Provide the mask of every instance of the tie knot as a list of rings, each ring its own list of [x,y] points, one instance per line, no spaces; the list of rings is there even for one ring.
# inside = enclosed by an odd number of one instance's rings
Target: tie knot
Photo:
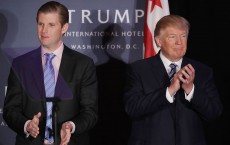
[[[169,65],[171,69],[174,69],[178,66],[174,63],[172,63]]]
[[[171,81],[173,77],[176,72],[176,67],[178,66],[174,63],[172,63],[169,65],[171,69],[169,73],[169,77],[170,81]]]
[[[46,63],[50,62],[48,63],[50,63],[55,56],[55,54],[51,53],[45,53],[46,59]]]

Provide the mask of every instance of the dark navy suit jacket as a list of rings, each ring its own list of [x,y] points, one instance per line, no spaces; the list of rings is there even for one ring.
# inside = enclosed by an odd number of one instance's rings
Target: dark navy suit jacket
[[[183,58],[182,67],[190,63],[195,68],[194,93],[192,100],[189,103],[185,98],[184,90],[179,90],[176,94],[174,103],[169,103],[166,98],[166,89],[170,84],[167,72],[162,62],[158,53],[157,55],[147,59],[140,60],[129,65],[127,71],[127,78],[124,99],[126,111],[132,120],[132,127],[129,141],[129,145],[206,145],[203,123],[206,121],[210,121],[218,118],[222,112],[222,104],[220,101],[217,89],[214,83],[213,74],[212,70],[207,66],[196,61],[187,58]]]
[[[17,133],[16,140],[16,145],[39,145],[43,144],[44,134],[46,119],[46,98],[45,94],[43,72],[41,56],[41,47],[14,59],[8,80],[8,87],[4,105],[4,111],[3,116],[9,127]],[[55,90],[55,98],[58,98],[59,102],[57,102],[57,133],[60,135],[61,124],[67,121],[72,121],[76,124],[76,129],[68,145],[88,145],[89,143],[88,130],[94,126],[97,120],[97,81],[95,67],[92,59],[86,56],[68,48],[69,47],[64,46],[58,77]],[[24,131],[24,125],[27,120],[32,119],[34,115],[39,112],[43,113],[39,121],[40,133],[36,139],[32,138],[33,137],[26,138]],[[58,142],[60,142],[60,136],[58,137]]]

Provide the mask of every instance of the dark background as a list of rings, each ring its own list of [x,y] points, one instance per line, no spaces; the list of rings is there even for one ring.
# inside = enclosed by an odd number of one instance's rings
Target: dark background
[[[228,89],[230,80],[227,74],[230,74],[229,56],[229,47],[228,43],[230,38],[229,29],[230,12],[228,12],[230,7],[226,4],[227,0],[220,0],[216,1],[212,0],[169,0],[170,13],[180,15],[186,18],[190,22],[191,26],[188,44],[187,56],[202,62],[213,68],[215,77],[216,84],[219,90],[220,96],[224,106],[224,111],[221,118],[211,123],[205,124],[205,128],[207,137],[208,145],[228,145],[230,132],[229,123],[229,119],[230,111],[228,106],[229,102]],[[91,137],[92,145],[126,145],[129,135],[131,122],[124,110],[122,99],[126,64],[118,60],[111,57],[110,61],[104,65],[97,66],[97,70],[99,83],[99,121],[95,128],[91,132]],[[136,3],[137,7],[143,7],[143,0]]]

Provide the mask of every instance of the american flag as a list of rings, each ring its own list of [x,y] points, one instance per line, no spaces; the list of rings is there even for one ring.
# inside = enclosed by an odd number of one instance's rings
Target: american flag
[[[169,9],[168,0],[146,0],[146,9],[145,14],[144,31],[144,56],[142,57],[147,58],[155,55],[159,50],[156,45],[154,39],[154,32],[156,24],[160,18],[161,18],[166,15],[169,15]]]

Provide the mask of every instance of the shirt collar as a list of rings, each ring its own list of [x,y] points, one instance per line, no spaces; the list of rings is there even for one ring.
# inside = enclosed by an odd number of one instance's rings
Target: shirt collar
[[[161,51],[160,53],[160,57],[166,69],[167,68],[168,68],[171,63],[175,63],[176,64],[178,69],[182,68],[181,67],[182,61],[183,58],[182,57],[179,61],[173,62],[172,62],[165,57],[162,53]]]
[[[56,55],[55,59],[56,58],[61,58],[63,50],[64,50],[64,46],[63,41],[60,46],[59,46],[55,51],[51,52]],[[44,54],[47,53],[52,53],[43,47],[41,47],[42,54],[41,52],[42,56],[43,58],[44,56]]]

